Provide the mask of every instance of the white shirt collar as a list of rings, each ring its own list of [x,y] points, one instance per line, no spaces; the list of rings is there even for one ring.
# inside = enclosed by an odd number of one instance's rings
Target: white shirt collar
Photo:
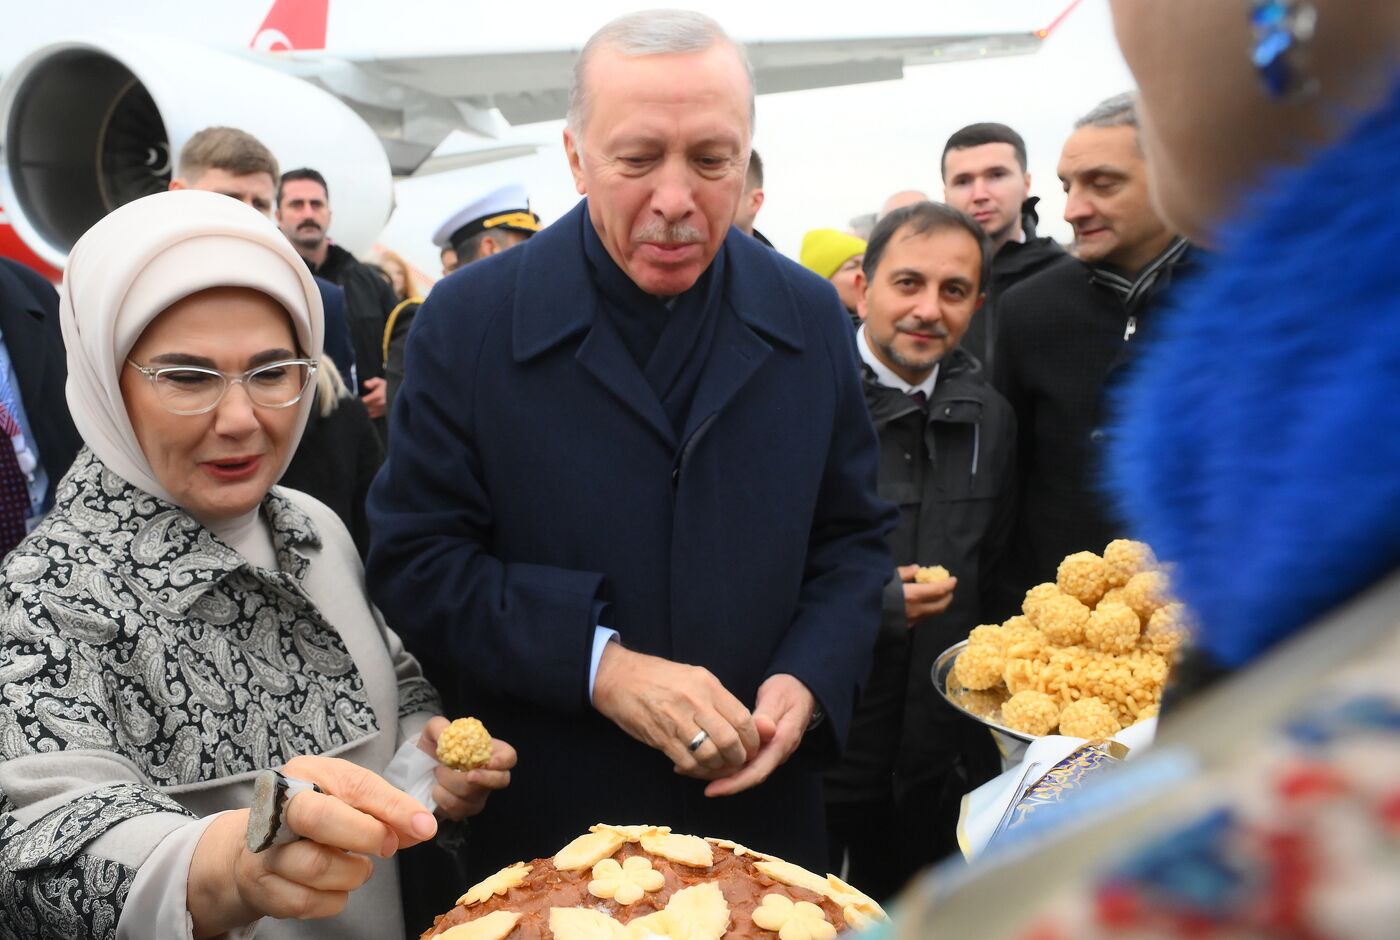
[[[928,377],[922,382],[916,385],[912,385],[900,377],[878,358],[871,347],[865,324],[862,324],[858,332],[857,339],[858,350],[862,359],[874,372],[879,383],[884,386],[900,390],[906,394],[921,391],[926,397],[931,399],[938,375],[940,363],[935,365]]]

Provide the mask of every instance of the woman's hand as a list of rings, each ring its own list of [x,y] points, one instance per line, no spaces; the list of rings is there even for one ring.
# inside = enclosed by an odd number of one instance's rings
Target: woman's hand
[[[517,763],[517,754],[513,747],[504,741],[493,738],[491,758],[485,767],[467,771],[460,771],[441,765],[436,768],[432,797],[444,817],[456,821],[481,813],[491,792],[506,788],[510,782],[510,771]],[[420,749],[436,758],[437,740],[450,723],[445,717],[439,716],[429,720],[418,739]]]
[[[199,842],[190,866],[186,903],[194,921],[195,937],[212,937],[265,916],[290,919],[314,919],[334,916],[344,909],[350,892],[362,886],[373,874],[373,856],[388,858],[395,852],[431,838],[436,832],[436,820],[421,804],[370,771],[338,758],[296,757],[281,769],[289,776],[316,783],[325,793],[303,792],[292,798],[285,809],[284,822],[303,839],[255,855],[246,848],[248,809],[224,814],[211,824]]]

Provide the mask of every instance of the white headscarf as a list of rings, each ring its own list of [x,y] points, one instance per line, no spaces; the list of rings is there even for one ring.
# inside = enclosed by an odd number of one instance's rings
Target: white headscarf
[[[74,422],[84,440],[106,467],[137,487],[171,503],[176,502],[157,481],[128,417],[119,382],[128,354],[148,324],[178,300],[211,287],[247,287],[272,297],[289,313],[303,355],[319,360],[323,341],[323,312],[320,293],[305,263],[274,224],[257,211],[226,195],[184,189],[148,196],[119,207],[88,230],[72,249],[61,292],[60,317],[68,364],[66,396]],[[297,405],[298,419],[286,459],[289,463],[313,405],[313,396],[307,393]]]

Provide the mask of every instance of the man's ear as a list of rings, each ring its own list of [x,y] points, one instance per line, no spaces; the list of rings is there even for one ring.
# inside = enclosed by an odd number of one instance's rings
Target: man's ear
[[[581,164],[582,154],[570,128],[566,127],[563,132],[563,140],[568,160],[570,171],[573,176],[577,192],[581,195],[587,195],[587,188]]]
[[[764,190],[761,188],[756,188],[751,192],[750,197],[752,201],[752,214],[756,215],[763,205],[765,198]]]
[[[865,276],[863,269],[858,269],[855,276],[854,285],[858,295],[857,308],[857,314],[863,322],[867,317],[867,295],[869,287],[869,283]]]
[[[493,255],[502,250],[501,247],[493,236],[486,236],[480,240],[477,256],[477,260]]]
[[[176,191],[189,189],[190,187],[186,180],[182,178],[172,179],[168,187],[168,191]]]

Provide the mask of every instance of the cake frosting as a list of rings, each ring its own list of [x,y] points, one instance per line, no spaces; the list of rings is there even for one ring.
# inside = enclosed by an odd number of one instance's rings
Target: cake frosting
[[[833,875],[823,877],[794,864],[726,840],[674,834],[667,827],[598,825],[560,850],[553,858],[515,863],[472,886],[421,937],[442,940],[646,940],[651,937],[684,940],[830,940],[841,930],[866,928],[886,918],[879,904]]]

